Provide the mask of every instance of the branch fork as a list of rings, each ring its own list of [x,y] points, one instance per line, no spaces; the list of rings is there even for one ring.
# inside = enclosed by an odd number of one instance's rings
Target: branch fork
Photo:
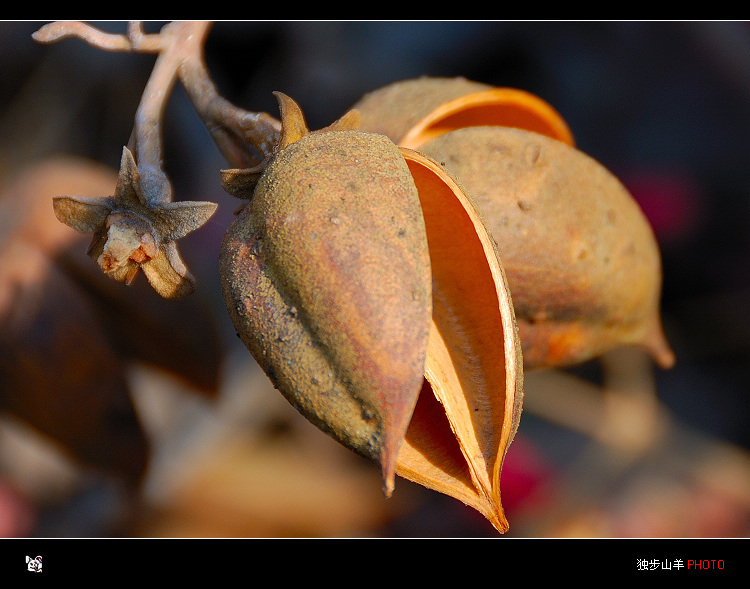
[[[162,121],[167,101],[177,81],[181,83],[220,151],[231,167],[244,168],[256,166],[271,155],[280,136],[280,122],[269,115],[244,111],[220,96],[208,73],[203,56],[203,47],[211,22],[174,21],[164,26],[158,34],[146,34],[140,21],[129,21],[126,34],[110,34],[78,21],[49,23],[32,35],[37,42],[49,44],[74,36],[101,50],[157,54],[157,59],[137,110],[130,139],[123,151],[115,195],[96,199],[74,196],[61,196],[54,199],[55,212],[59,220],[79,231],[95,233],[88,252],[105,274],[120,282],[131,283],[141,268],[157,292],[165,298],[181,298],[194,291],[194,280],[180,256],[175,242],[204,224],[214,213],[218,205],[210,202],[192,201],[174,202],[172,184],[164,169]]]

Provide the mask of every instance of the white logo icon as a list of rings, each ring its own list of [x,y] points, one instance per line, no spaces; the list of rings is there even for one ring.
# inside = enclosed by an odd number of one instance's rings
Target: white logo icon
[[[28,571],[40,573],[42,572],[42,556],[37,556],[34,558],[26,556],[27,567]]]

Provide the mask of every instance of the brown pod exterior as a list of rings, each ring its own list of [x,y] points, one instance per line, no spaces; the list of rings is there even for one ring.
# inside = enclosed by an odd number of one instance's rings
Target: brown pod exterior
[[[663,334],[660,315],[661,263],[659,249],[651,227],[635,200],[618,180],[597,161],[569,145],[529,131],[497,127],[473,127],[450,132],[425,144],[420,150],[445,166],[468,189],[496,242],[506,272],[517,317],[525,368],[558,366],[585,361],[621,344],[639,344],[645,347],[662,367],[670,367],[675,360]]]
[[[280,150],[264,172],[251,199],[229,227],[221,249],[220,269],[226,305],[240,337],[277,388],[307,419],[352,450],[381,462],[387,495],[392,490],[397,455],[421,389],[431,317],[431,269],[425,229],[416,188],[399,149],[384,136],[356,131],[311,132]]]
[[[436,108],[453,99],[472,93],[491,88],[489,85],[459,77],[448,78],[423,76],[423,77],[399,81],[365,94],[352,108],[360,113],[361,129],[383,134],[398,144],[405,133]]]
[[[426,142],[442,134],[461,128],[476,126],[498,126],[520,128],[543,134],[571,145],[575,143],[571,130],[559,112],[543,99],[529,92],[517,88],[492,86],[461,77],[449,78],[425,76],[418,78],[396,82],[373,91],[361,98],[353,107],[359,113],[361,130],[383,133],[400,146],[417,150]]]

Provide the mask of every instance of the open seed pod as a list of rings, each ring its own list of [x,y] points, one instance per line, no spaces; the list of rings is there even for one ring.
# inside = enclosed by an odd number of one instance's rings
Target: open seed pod
[[[502,533],[508,526],[500,504],[499,479],[503,458],[519,421],[522,393],[522,358],[507,283],[492,239],[469,198],[444,169],[422,154],[397,147],[383,135],[343,129],[340,124],[315,132],[305,132],[298,106],[280,95],[283,128],[281,146],[258,180],[259,170],[227,170],[222,174],[226,190],[248,201],[227,232],[219,259],[227,307],[240,337],[280,391],[308,419],[350,449],[380,462],[387,495],[393,490],[393,472],[461,500],[480,511]]]
[[[361,129],[384,134],[400,146],[416,149],[428,141],[451,130],[473,126],[500,126],[522,128],[546,135],[571,145],[575,144],[573,136],[566,122],[550,104],[533,94],[516,88],[496,87],[459,77],[453,78],[425,77],[397,82],[368,93],[353,106],[361,116]]]
[[[527,92],[511,88],[497,88],[459,78],[422,78],[392,84],[367,94],[355,106],[362,116],[362,128],[387,133],[396,144],[422,151],[444,164],[472,195],[500,249],[516,306],[526,369],[583,362],[617,345],[640,344],[647,348],[658,364],[665,368],[674,364],[674,357],[664,337],[659,312],[661,265],[658,247],[645,217],[622,185],[598,163],[574,149],[574,138],[563,118],[547,102]],[[512,148],[492,139],[506,131],[513,137],[540,137],[538,145],[529,139],[528,145],[515,144]],[[539,150],[543,144],[545,157],[537,161]]]
[[[664,337],[660,320],[661,264],[659,249],[651,227],[635,200],[615,177],[597,161],[569,145],[529,131],[499,127],[470,127],[446,133],[422,145],[420,150],[443,164],[450,173],[461,180],[483,215],[501,253],[513,297],[526,367],[558,366],[587,360],[619,345],[638,344],[645,347],[661,367],[670,367],[675,359]]]

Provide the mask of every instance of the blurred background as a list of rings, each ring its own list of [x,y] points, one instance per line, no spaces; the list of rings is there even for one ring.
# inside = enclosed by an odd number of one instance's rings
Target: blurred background
[[[661,247],[664,269],[663,318],[678,364],[669,371],[658,370],[638,351],[624,349],[568,371],[527,374],[525,405],[519,432],[509,450],[502,477],[503,505],[511,527],[505,537],[741,537],[750,535],[750,170],[750,24],[742,22],[215,22],[205,50],[210,73],[225,98],[246,109],[278,115],[273,91],[281,90],[299,102],[313,130],[333,122],[366,92],[398,80],[421,76],[461,76],[489,84],[526,89],[550,102],[568,122],[578,146],[621,178],[649,217]],[[209,224],[180,242],[181,253],[198,280],[198,294],[182,307],[162,307],[141,277],[136,282],[143,295],[126,297],[77,265],[88,238],[44,251],[39,267],[54,258],[67,274],[56,283],[40,270],[24,280],[21,292],[0,286],[0,318],[21,316],[17,308],[55,292],[46,314],[56,326],[75,305],[69,291],[85,287],[88,306],[79,312],[91,325],[57,350],[44,327],[13,332],[5,321],[0,371],[12,372],[19,361],[12,343],[23,337],[29,370],[43,372],[51,392],[65,365],[92,332],[101,338],[121,397],[80,401],[73,392],[59,401],[58,427],[90,462],[83,464],[50,437],[27,425],[42,384],[24,396],[17,376],[0,378],[0,493],[0,537],[497,537],[497,533],[480,515],[456,501],[398,478],[393,498],[382,498],[378,469],[333,442],[299,416],[273,388],[234,334],[220,297],[217,266],[218,247],[238,202],[220,189],[219,170],[226,166],[179,86],[169,102],[164,131],[166,164],[179,200],[211,200],[221,206]],[[30,37],[44,22],[0,21],[0,242],[7,271],[19,257],[9,252],[18,229],[10,220],[32,218],[20,202],[103,185],[113,185],[108,169],[117,169],[154,56],[103,52],[73,38],[44,47]],[[69,430],[86,406],[98,407],[91,418],[120,445]],[[162,320],[155,349],[132,327]],[[104,31],[125,33],[125,22],[96,22]],[[166,357],[169,346],[185,347],[180,358]],[[149,22],[146,30],[156,33],[164,23]]]

